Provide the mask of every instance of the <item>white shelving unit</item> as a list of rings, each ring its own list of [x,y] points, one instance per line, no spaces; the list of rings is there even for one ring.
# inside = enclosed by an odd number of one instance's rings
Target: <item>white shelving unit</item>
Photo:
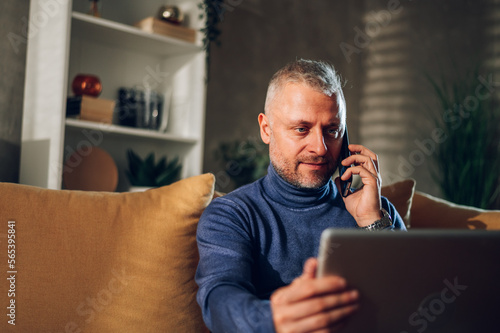
[[[177,143],[196,144],[198,140],[196,137],[184,137],[173,134],[159,132],[159,131],[121,126],[98,123],[90,121],[68,118],[65,120],[67,130],[73,130],[86,129],[99,131],[103,133],[114,134],[118,136],[121,136],[126,139],[129,137],[136,137],[159,140],[167,142]]]
[[[86,14],[76,12],[72,12],[72,29],[74,33],[74,37],[85,38],[91,35],[94,41],[116,46],[122,48],[128,48],[132,50],[144,50],[149,49],[148,53],[166,56],[179,54],[181,55],[192,52],[196,52],[200,49],[199,45],[194,44],[166,36],[145,32],[135,27],[101,18],[97,18]]]
[[[153,151],[157,156],[180,157],[183,164],[182,178],[202,173],[202,161],[205,109],[205,55],[201,45],[201,35],[195,44],[173,38],[145,32],[133,26],[134,22],[155,14],[163,1],[149,0],[143,2],[106,0],[109,17],[97,18],[81,12],[89,1],[75,0],[60,5],[46,24],[29,40],[28,53],[21,167],[21,183],[57,189],[63,187],[62,181],[63,163],[79,146],[92,144],[109,152],[117,164],[119,171],[118,191],[125,191],[128,187],[125,172],[127,163],[126,152],[129,148],[144,156]],[[148,86],[164,96],[164,109],[168,119],[165,132],[65,118],[66,98],[72,95],[70,86],[73,79],[79,73],[97,75],[104,86],[100,98],[117,99],[117,89]],[[198,2],[193,0],[175,2],[190,18],[189,25],[197,30],[204,24],[199,18]],[[46,9],[35,1],[31,7],[31,15],[41,15]]]

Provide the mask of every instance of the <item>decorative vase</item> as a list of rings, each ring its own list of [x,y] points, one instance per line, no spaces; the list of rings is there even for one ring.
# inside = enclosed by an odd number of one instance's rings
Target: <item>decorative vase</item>
[[[77,96],[86,95],[95,97],[99,96],[102,90],[102,85],[100,80],[97,76],[88,74],[79,74],[72,80],[72,89],[73,93]]]
[[[184,19],[184,15],[182,11],[176,6],[168,5],[170,6],[164,6],[160,7],[160,8],[157,15],[159,19],[168,22],[178,25],[182,24],[182,23]]]

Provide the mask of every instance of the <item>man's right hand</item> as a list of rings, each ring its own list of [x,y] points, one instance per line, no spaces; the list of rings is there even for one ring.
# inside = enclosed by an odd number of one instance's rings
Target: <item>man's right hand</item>
[[[291,284],[275,291],[270,298],[273,320],[277,333],[300,332],[337,332],[343,325],[348,317],[357,310],[359,293],[355,290],[347,290],[346,280],[337,276],[331,276],[319,278],[314,278],[318,261],[314,258],[310,258],[305,263],[302,275],[294,280]]]

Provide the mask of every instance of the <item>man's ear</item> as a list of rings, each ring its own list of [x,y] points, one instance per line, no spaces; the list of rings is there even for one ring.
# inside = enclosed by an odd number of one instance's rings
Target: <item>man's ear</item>
[[[264,143],[269,144],[270,142],[270,133],[271,131],[268,117],[264,114],[260,113],[258,117],[258,120],[260,128],[260,132],[261,138]]]

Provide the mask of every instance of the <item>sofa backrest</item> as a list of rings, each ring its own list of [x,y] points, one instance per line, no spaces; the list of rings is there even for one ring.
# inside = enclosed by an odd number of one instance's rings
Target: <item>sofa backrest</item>
[[[422,192],[416,191],[413,197],[410,214],[411,218],[411,228],[430,228],[453,229],[475,229],[500,230],[500,210],[486,210],[468,206],[458,205]]]
[[[381,194],[386,197],[392,202],[404,221],[408,228],[413,229],[475,229],[500,230],[500,210],[486,210],[468,206],[454,204],[448,201],[419,191],[415,191],[416,181],[412,179],[406,179],[381,188]]]

